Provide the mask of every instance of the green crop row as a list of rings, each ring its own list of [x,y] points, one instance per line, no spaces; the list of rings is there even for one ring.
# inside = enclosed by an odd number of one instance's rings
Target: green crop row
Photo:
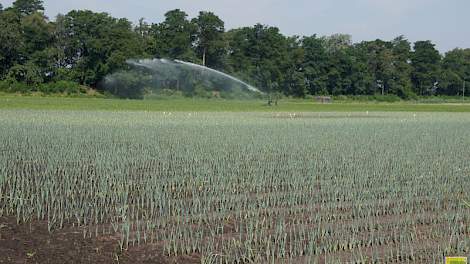
[[[329,113],[316,114],[224,113],[77,112],[4,110],[0,114],[0,216],[15,216],[19,224],[46,219],[50,231],[73,225],[83,230],[83,236],[118,236],[121,249],[144,244],[163,244],[164,252],[169,256],[199,254],[202,263],[278,263],[283,261],[299,263],[337,263],[432,262],[447,254],[470,254],[470,210],[463,201],[469,201],[470,179],[470,115],[437,113],[383,113],[352,115]]]

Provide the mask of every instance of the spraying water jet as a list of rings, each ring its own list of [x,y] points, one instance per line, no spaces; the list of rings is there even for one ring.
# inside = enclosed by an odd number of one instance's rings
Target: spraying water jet
[[[208,71],[213,73],[218,74],[224,77],[239,83],[243,85],[249,90],[253,92],[255,92],[263,94],[260,90],[254,87],[243,81],[228,74],[218,71],[214,69],[208,68],[208,67],[192,63],[179,60],[176,60],[174,61],[185,65],[189,67],[194,67],[192,68],[198,69],[204,71]]]
[[[157,78],[164,76],[178,76],[183,71],[204,75],[203,79],[205,80],[224,79],[238,84],[250,91],[256,93],[260,94],[264,94],[263,92],[251,85],[235,77],[217,70],[204,66],[193,63],[180,60],[173,60],[163,59],[152,59],[130,60],[126,61],[129,65],[146,69],[158,75]]]

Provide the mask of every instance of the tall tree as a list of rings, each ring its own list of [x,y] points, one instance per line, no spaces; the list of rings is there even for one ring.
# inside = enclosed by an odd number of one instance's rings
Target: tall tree
[[[363,69],[362,64],[357,64],[358,55],[352,44],[351,35],[336,34],[331,36],[322,38],[322,44],[328,55],[327,71],[326,76],[326,84],[328,93],[333,95],[348,94],[354,94],[356,90],[363,90],[364,81],[361,75]]]
[[[436,87],[436,83],[438,79],[439,70],[441,57],[434,44],[430,41],[417,41],[414,45],[414,51],[411,57],[411,64],[413,67],[412,80],[416,94],[422,95],[432,93]]]
[[[327,80],[326,75],[328,70],[327,66],[328,62],[328,57],[327,52],[323,44],[323,40],[319,38],[315,35],[308,37],[304,37],[302,40],[302,47],[304,51],[304,61],[302,66],[305,72],[306,83],[308,91],[311,95],[324,94],[328,94],[327,87]]]
[[[154,37],[156,41],[156,52],[155,56],[160,57],[167,57],[173,59],[178,59],[196,62],[196,57],[193,48],[193,44],[195,37],[196,29],[195,25],[188,20],[188,15],[184,12],[178,9],[176,9],[165,13],[165,19],[162,23],[153,25],[152,29]]]
[[[25,16],[30,15],[36,12],[40,11],[44,11],[43,1],[41,0],[16,0],[13,4],[13,9],[19,13],[20,14]]]
[[[392,42],[386,42],[378,39],[374,41],[369,41],[363,42],[358,46],[362,46],[366,50],[367,54],[368,67],[370,72],[374,78],[374,82],[373,93],[379,93],[383,95],[389,92],[391,84],[393,80],[394,69],[392,47]]]
[[[230,58],[228,63],[231,70],[236,74],[253,81],[260,88],[268,92],[276,90],[289,90],[281,86],[284,82],[284,73],[286,69],[286,62],[288,65],[288,45],[287,38],[280,33],[278,28],[265,26],[258,24],[253,27],[247,27],[230,31],[228,34],[229,50]]]
[[[66,41],[62,42],[65,61],[62,69],[70,72],[66,74],[79,83],[92,86],[96,86],[107,74],[125,66],[125,60],[136,56],[140,53],[137,35],[133,30],[131,23],[125,19],[117,19],[110,16],[106,13],[95,13],[91,11],[71,11],[60,20],[60,35],[67,37]]]
[[[134,30],[137,34],[140,42],[142,52],[144,53],[141,55],[145,57],[152,56],[156,53],[155,47],[156,43],[155,42],[155,38],[152,37],[151,26],[143,19],[145,18],[141,18],[138,23],[134,29]]]
[[[24,59],[27,63],[26,64],[28,69],[33,69],[32,64],[36,67],[33,72],[39,72],[41,79],[46,81],[52,78],[55,71],[54,58],[52,51],[52,46],[54,42],[53,31],[54,33],[54,27],[42,13],[36,12],[33,14],[23,17],[21,21],[21,25],[25,44],[23,49]]]
[[[304,97],[307,93],[307,83],[304,66],[303,64],[305,59],[305,53],[302,47],[302,43],[299,37],[294,36],[286,39],[286,50],[287,56],[285,57],[286,61],[282,68],[284,83],[282,88],[285,94],[293,95],[297,97]]]
[[[440,75],[440,83],[441,81],[440,89],[441,89],[440,93],[448,95],[457,95],[462,94],[464,87],[464,82],[468,82],[467,87],[470,87],[470,49],[457,49],[459,48],[453,50],[446,53],[442,65],[442,71]]]
[[[422,95],[435,94],[456,95],[461,93],[465,81],[470,82],[470,49],[457,49],[447,52],[443,58],[430,41],[419,41],[415,43],[412,51],[410,42],[402,36],[386,42],[380,39],[353,44],[350,35],[338,34],[322,37],[285,37],[277,28],[259,24],[249,27],[235,29],[225,32],[224,22],[212,12],[201,12],[192,21],[185,12],[177,9],[166,12],[164,22],[150,25],[142,18],[135,27],[127,19],[117,19],[105,13],[96,13],[89,11],[72,11],[65,15],[58,15],[54,22],[50,22],[43,13],[43,0],[15,0],[12,7],[4,9],[0,3],[0,78],[23,82],[33,86],[43,82],[62,80],[70,80],[95,87],[108,74],[127,67],[126,58],[163,57],[200,63],[231,73],[257,86],[266,92],[282,92],[287,95],[303,97],[308,94],[392,94],[407,98],[418,94]],[[177,77],[180,81],[177,87],[184,87],[185,91],[193,91],[196,84],[204,86],[198,76],[184,71]],[[227,86],[222,82],[218,82],[215,88]]]
[[[41,51],[51,46],[53,42],[53,26],[42,13],[34,13],[25,17],[21,21],[22,30],[25,42],[25,54],[31,55],[36,52]]]
[[[412,88],[411,77],[412,68],[409,62],[411,58],[411,43],[403,36],[399,36],[392,41],[393,67],[394,67],[393,76],[392,80],[390,84],[390,92],[399,96],[403,98],[408,98],[414,95]]]
[[[351,59],[349,62],[349,68],[346,72],[345,77],[348,81],[345,83],[349,84],[348,88],[344,94],[351,95],[357,95],[372,94],[377,92],[376,79],[373,73],[369,69],[368,58],[368,54],[364,49],[360,49],[358,45],[354,45],[354,46],[346,50],[348,55]]]
[[[202,58],[202,64],[211,67],[220,66],[221,58],[225,52],[225,46],[223,36],[224,31],[225,33],[224,22],[217,16],[211,12],[200,12],[198,17],[193,19],[192,22],[197,26],[196,39],[196,46],[198,55]]]
[[[23,49],[24,45],[24,41],[21,28],[21,24],[20,19],[17,13],[10,11],[4,11],[0,13],[0,78],[4,78],[10,68],[17,63],[21,63],[23,59],[21,58],[23,57],[21,53]]]

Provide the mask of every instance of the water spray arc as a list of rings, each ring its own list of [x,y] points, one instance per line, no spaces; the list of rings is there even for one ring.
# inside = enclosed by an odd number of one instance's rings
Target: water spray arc
[[[176,60],[174,61],[188,66],[191,67],[202,70],[203,71],[208,71],[217,74],[219,74],[224,77],[230,79],[243,85],[249,90],[253,92],[262,93],[260,90],[250,85],[243,81],[225,73],[209,68],[208,67],[192,63],[179,60]]]
[[[128,60],[127,63],[132,66],[135,66],[145,68],[151,71],[159,73],[164,72],[177,72],[182,69],[194,71],[195,72],[206,73],[210,75],[225,79],[230,80],[241,85],[250,91],[255,93],[264,94],[263,92],[251,85],[237,78],[223,72],[200,65],[180,60],[156,59],[143,59],[139,60]]]

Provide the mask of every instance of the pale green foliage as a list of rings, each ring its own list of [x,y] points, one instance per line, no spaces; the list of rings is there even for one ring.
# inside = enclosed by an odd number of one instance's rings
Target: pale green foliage
[[[12,111],[0,113],[0,216],[15,215],[20,223],[45,218],[51,230],[74,224],[82,227],[85,236],[120,235],[122,248],[145,243],[163,242],[165,254],[175,256],[198,253],[204,263],[281,263],[285,260],[297,263],[343,263],[347,262],[360,263],[433,263],[441,261],[444,254],[468,254],[470,243],[470,211],[462,202],[470,188],[470,139],[468,135],[470,119],[469,114],[357,113],[274,114],[270,113],[189,113]]]

